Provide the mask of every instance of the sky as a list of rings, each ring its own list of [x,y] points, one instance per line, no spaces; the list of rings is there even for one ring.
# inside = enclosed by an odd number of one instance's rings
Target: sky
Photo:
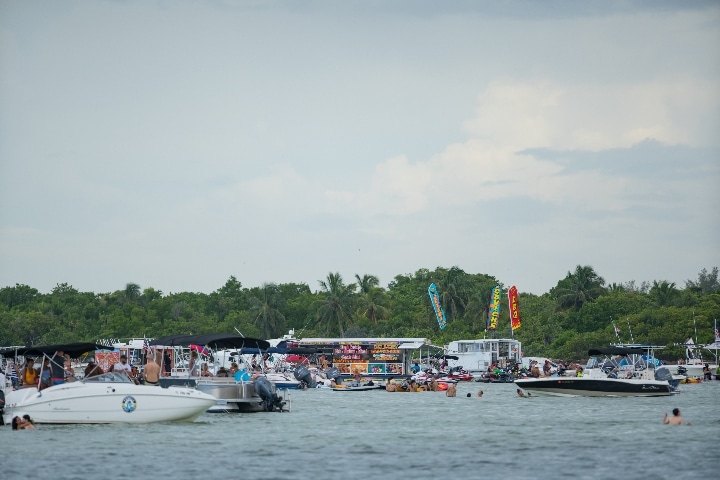
[[[609,283],[669,281],[681,288],[720,262],[720,2],[688,1],[344,1],[0,0],[0,288],[23,283],[48,294],[59,283],[98,293],[123,290],[128,282],[168,293],[214,292],[234,276],[247,288],[269,283],[306,283],[314,292],[329,273],[340,273],[347,284],[366,274],[378,276],[381,286],[422,269],[459,267],[466,272],[491,275],[522,292],[546,293],[578,265],[589,265]]]

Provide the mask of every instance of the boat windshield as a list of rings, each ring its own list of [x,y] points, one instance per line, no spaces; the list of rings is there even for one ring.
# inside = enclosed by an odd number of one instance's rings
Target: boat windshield
[[[103,374],[99,375],[85,378],[83,381],[86,383],[133,383],[127,376],[117,373],[110,372]]]
[[[599,368],[601,364],[601,360],[599,357],[595,356],[591,356],[588,361],[586,365],[585,369],[590,369]]]

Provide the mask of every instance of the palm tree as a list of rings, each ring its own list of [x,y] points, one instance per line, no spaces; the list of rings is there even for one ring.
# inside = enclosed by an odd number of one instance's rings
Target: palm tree
[[[666,281],[659,282],[654,280],[651,289],[650,287],[649,296],[654,300],[658,307],[666,307],[671,306],[673,301],[679,294],[678,290],[675,283],[670,283]]]
[[[472,330],[475,331],[485,329],[487,322],[488,306],[487,298],[483,295],[476,293],[471,295],[466,305],[464,318],[472,320]]]
[[[468,284],[467,279],[467,274],[461,269],[454,266],[447,271],[444,277],[437,284],[443,307],[448,316],[448,320],[460,317],[463,313],[466,307],[467,289]]]
[[[361,277],[356,273],[355,277],[357,281],[357,286],[359,287],[360,293],[368,293],[374,288],[379,286],[379,279],[375,276],[366,274]]]
[[[127,300],[132,301],[136,300],[140,297],[141,293],[141,289],[139,285],[134,283],[127,283],[125,290],[125,296]]]
[[[552,292],[557,299],[561,308],[572,308],[577,311],[586,303],[593,301],[606,292],[604,286],[605,280],[597,274],[591,266],[585,266],[577,265],[574,273],[568,273],[565,279],[558,283],[558,285]]]
[[[386,307],[387,303],[387,299],[384,289],[379,287],[379,280],[376,276],[366,274],[361,277],[357,273],[355,277],[357,281],[356,284],[359,287],[358,304],[357,314],[367,318],[373,323],[377,323],[378,319],[386,318],[389,311]]]
[[[388,302],[387,296],[383,288],[375,287],[368,292],[359,294],[358,299],[358,314],[367,318],[374,324],[379,320],[387,318],[390,310],[387,306]]]
[[[255,317],[254,322],[260,329],[263,338],[272,338],[278,335],[283,329],[285,318],[279,309],[284,302],[280,291],[275,283],[263,283],[260,295],[248,297],[248,301],[251,311]]]
[[[350,320],[349,312],[353,294],[357,284],[344,285],[342,277],[339,273],[329,273],[325,281],[320,280],[319,283],[325,296],[325,300],[318,309],[317,314],[317,319],[321,324],[325,324],[325,328],[328,333],[332,330],[333,326],[337,326],[341,337],[344,336],[344,324]]]

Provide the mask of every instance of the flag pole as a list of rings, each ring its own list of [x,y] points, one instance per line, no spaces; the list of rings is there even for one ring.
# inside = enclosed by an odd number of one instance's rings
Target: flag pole
[[[612,317],[610,317],[612,325],[613,325],[614,332],[616,336],[618,343],[622,343],[621,342],[619,335],[620,330],[619,329],[616,325]]]

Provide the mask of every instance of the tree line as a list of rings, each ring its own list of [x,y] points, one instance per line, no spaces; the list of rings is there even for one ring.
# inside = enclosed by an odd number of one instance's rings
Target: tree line
[[[66,283],[58,284],[47,295],[28,285],[17,284],[0,289],[0,346],[31,345],[186,334],[242,332],[246,337],[277,338],[293,329],[297,337],[424,337],[441,346],[453,340],[513,336],[522,342],[524,355],[580,360],[586,358],[588,349],[619,342],[648,343],[667,346],[658,356],[669,360],[684,356],[684,347],[678,345],[690,338],[699,343],[712,343],[714,320],[720,316],[720,289],[717,266],[710,271],[703,269],[696,280],[687,280],[683,288],[666,281],[614,284],[607,285],[592,267],[579,265],[546,294],[538,295],[520,292],[519,303],[522,327],[511,332],[507,303],[502,306],[497,330],[486,330],[490,292],[497,285],[508,288],[491,275],[467,273],[457,266],[449,268],[421,269],[412,274],[396,276],[387,287],[380,286],[377,276],[356,274],[349,283],[338,273],[329,273],[314,292],[306,283],[266,284],[248,288],[232,275],[223,286],[209,294],[188,292],[165,294],[161,291],[131,283],[123,289],[108,293],[81,292]],[[427,292],[430,283],[436,283],[447,318],[447,328],[440,329]]]

